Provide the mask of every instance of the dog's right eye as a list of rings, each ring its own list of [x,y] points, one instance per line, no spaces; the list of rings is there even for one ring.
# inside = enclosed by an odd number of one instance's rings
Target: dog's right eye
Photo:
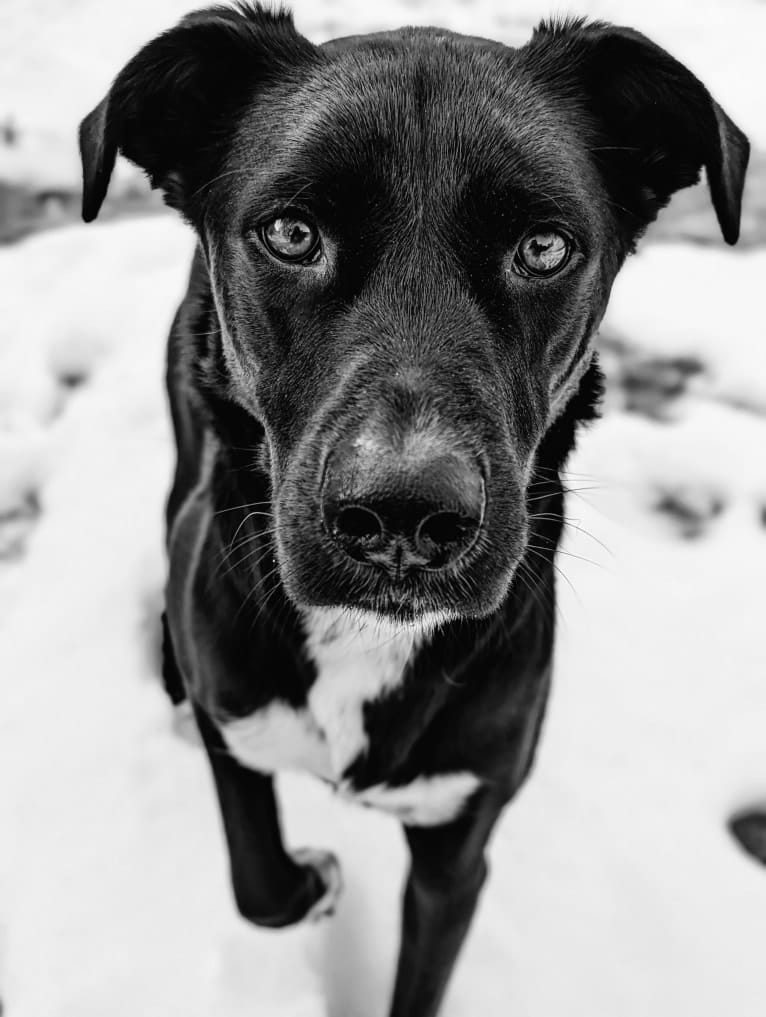
[[[572,252],[572,243],[566,235],[554,229],[537,229],[524,237],[516,251],[512,267],[516,273],[523,276],[543,278],[554,275],[566,265]]]
[[[317,228],[305,220],[286,214],[270,221],[260,228],[260,236],[265,248],[278,260],[291,263],[306,263],[315,260],[320,251],[320,240]]]

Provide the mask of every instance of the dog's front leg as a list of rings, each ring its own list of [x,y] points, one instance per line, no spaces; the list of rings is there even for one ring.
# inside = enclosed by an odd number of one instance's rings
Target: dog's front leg
[[[242,916],[257,925],[275,928],[294,924],[303,919],[315,919],[331,912],[340,890],[339,868],[333,855],[327,852],[304,850],[289,854],[284,847],[272,777],[241,766],[229,752],[213,721],[200,707],[195,705],[197,722],[211,765],[229,853],[232,885],[237,908]]]
[[[478,793],[464,814],[451,823],[436,827],[404,827],[411,854],[411,867],[405,887],[401,945],[390,1017],[436,1017],[454,965],[469,928],[487,872],[485,849],[488,837],[508,797],[485,789]]]

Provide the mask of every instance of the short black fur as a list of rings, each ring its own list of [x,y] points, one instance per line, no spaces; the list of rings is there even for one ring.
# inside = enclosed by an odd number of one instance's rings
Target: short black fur
[[[368,746],[337,777],[356,790],[457,771],[475,774],[481,784],[457,817],[432,827],[404,824],[411,859],[391,1017],[434,1017],[487,876],[485,845],[495,822],[531,770],[550,685],[555,623],[555,557],[565,519],[563,468],[582,425],[596,417],[603,381],[592,346],[615,275],[640,235],[675,191],[694,182],[704,166],[723,235],[732,244],[737,238],[748,142],[691,72],[633,30],[582,21],[544,23],[521,49],[432,29],[407,29],[313,45],[297,33],[288,14],[241,4],[194,13],[140,50],[80,129],[86,221],[98,215],[118,152],[140,165],[199,236],[188,289],[170,333],[167,380],[179,459],[167,509],[169,573],[163,631],[165,685],[173,702],[191,698],[217,787],[238,909],[247,919],[266,926],[288,925],[313,912],[326,889],[327,868],[284,849],[271,777],[242,766],[227,749],[221,727],[277,701],[301,709],[318,675],[305,643],[308,612],[317,607],[363,611],[403,627],[436,612],[441,622],[421,639],[397,687],[364,706]],[[317,261],[286,266],[263,246],[263,223],[288,214],[314,223],[323,240]],[[533,278],[517,270],[523,239],[565,237],[569,260],[548,278]],[[395,554],[335,528],[344,500],[396,529]],[[441,515],[448,520],[418,544],[404,524]]]

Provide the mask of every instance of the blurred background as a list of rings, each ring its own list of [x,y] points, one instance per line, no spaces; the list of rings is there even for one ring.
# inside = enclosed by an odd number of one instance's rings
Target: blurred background
[[[3,64],[0,68],[0,220],[3,240],[13,239],[33,228],[65,221],[78,214],[80,168],[74,138],[81,117],[99,101],[118,70],[142,44],[195,7],[184,0],[134,0],[129,4],[91,0],[3,0],[0,11]],[[755,245],[766,227],[766,171],[760,144],[765,145],[763,46],[766,35],[766,13],[762,0],[700,0],[692,10],[679,0],[636,3],[629,0],[587,0],[570,6],[535,0],[508,3],[501,0],[404,0],[382,3],[355,3],[344,0],[298,0],[290,6],[302,31],[314,41],[350,34],[382,30],[403,24],[438,24],[459,32],[500,39],[512,45],[522,45],[541,18],[570,13],[626,24],[643,31],[689,66],[755,143],[742,242]],[[654,233],[654,237],[686,237],[717,242],[715,224],[703,192],[680,196]],[[119,215],[144,210],[147,192],[139,173],[124,166],[106,214]]]
[[[165,335],[184,285],[193,239],[133,167],[121,162],[99,223],[79,223],[80,179],[75,129],[140,45],[196,6],[180,0],[1,0],[0,22],[0,1009],[5,1017],[244,1017],[383,1017],[392,975],[404,854],[395,822],[340,802],[311,779],[280,778],[290,841],[333,847],[344,861],[347,889],[339,914],[320,928],[268,935],[234,918],[207,766],[199,749],[180,737],[158,681],[158,625],[163,586],[162,509],[173,460],[162,384]],[[492,846],[492,877],[443,1017],[678,1017],[763,1017],[766,872],[730,835],[726,822],[741,808],[766,809],[766,333],[763,308],[766,265],[766,4],[761,0],[587,0],[555,8],[539,0],[405,0],[380,3],[300,0],[292,4],[298,28],[315,41],[409,24],[435,24],[520,45],[543,16],[583,14],[639,28],[691,68],[750,139],[753,147],[740,244],[729,250],[719,237],[705,182],[676,196],[620,274],[598,343],[609,383],[602,420],[584,435],[567,471],[569,528],[562,552],[556,682],[536,773],[502,823]]]

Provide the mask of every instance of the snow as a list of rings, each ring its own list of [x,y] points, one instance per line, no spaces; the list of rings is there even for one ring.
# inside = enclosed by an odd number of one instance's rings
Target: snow
[[[696,387],[699,394],[754,408],[766,414],[766,375],[753,366],[762,363],[766,344],[766,322],[763,309],[762,285],[766,275],[766,250],[737,251],[713,250],[679,244],[646,246],[639,258],[633,259],[629,271],[618,276],[613,288],[609,311],[609,329],[622,337],[629,337],[643,353],[661,357],[686,356],[698,358],[706,370]],[[698,313],[698,304],[703,298],[705,314]]]
[[[311,778],[280,777],[289,844],[333,849],[342,859],[346,889],[336,917],[316,926],[267,933],[245,925],[234,913],[211,780],[202,750],[180,737],[159,681],[159,614],[163,581],[162,510],[173,458],[163,392],[164,339],[187,274],[192,234],[168,217],[58,230],[0,250],[0,646],[0,992],[8,1017],[246,1017],[383,1017],[393,974],[405,853],[396,821],[341,800]],[[766,798],[766,653],[763,630],[766,559],[766,346],[760,301],[766,254],[675,246],[645,248],[620,275],[604,330],[638,358],[697,357],[705,368],[659,420],[628,412],[615,385],[606,417],[586,433],[568,466],[570,526],[563,550],[555,686],[536,771],[493,839],[491,878],[444,1009],[444,1017],[722,1016],[762,1017],[766,879],[724,829],[729,815]],[[72,181],[66,139],[123,60],[150,35],[189,9],[181,0],[95,6],[91,0],[6,0],[0,9],[0,95],[19,123],[42,133],[51,179]],[[765,5],[749,0],[696,3],[691,24],[688,4],[605,1],[587,4],[588,13],[640,26],[692,66],[740,125],[759,139]],[[460,29],[514,39],[551,8],[527,0],[510,11],[506,2],[360,5],[296,3],[298,24],[314,38],[401,23],[435,21]],[[668,505],[684,506],[695,520],[690,529]]]
[[[383,1014],[393,965],[404,854],[395,822],[331,797],[319,783],[295,776],[282,781],[290,843],[333,848],[343,859],[347,888],[338,916],[324,925],[274,934],[247,928],[233,914],[211,785],[202,751],[175,736],[169,707],[157,681],[158,616],[163,573],[161,517],[171,460],[162,386],[163,336],[183,287],[192,236],[173,221],[154,218],[103,226],[67,228],[0,251],[0,268],[6,277],[0,341],[3,357],[1,496],[8,507],[35,493],[42,510],[27,534],[25,554],[6,563],[0,588],[1,797],[7,835],[0,845],[0,885],[4,898],[0,985],[11,1017],[211,1013],[226,1017],[254,1012],[305,1017]],[[766,764],[763,614],[766,535],[757,513],[766,500],[765,417],[693,394],[670,425],[614,410],[586,435],[570,466],[572,528],[564,549],[556,687],[536,775],[503,820],[493,846],[493,875],[445,1012],[446,1017],[596,1013],[757,1017],[761,1012],[762,946],[766,932],[766,880],[724,832],[726,817],[762,794]],[[720,494],[726,505],[698,540],[686,541],[654,510],[659,491],[681,488]],[[657,279],[656,321],[695,319],[702,338],[717,312],[718,289],[702,289],[694,303]],[[646,309],[632,277],[646,277],[656,251],[631,259],[616,310],[624,328],[631,294],[643,341]],[[731,318],[744,365],[747,334],[753,376],[766,356],[750,322],[751,306],[734,303]],[[727,290],[738,285],[740,259],[710,250],[693,253]],[[61,389],[60,371],[84,374],[80,387]],[[32,292],[47,279],[46,299],[27,303],[22,279]]]

